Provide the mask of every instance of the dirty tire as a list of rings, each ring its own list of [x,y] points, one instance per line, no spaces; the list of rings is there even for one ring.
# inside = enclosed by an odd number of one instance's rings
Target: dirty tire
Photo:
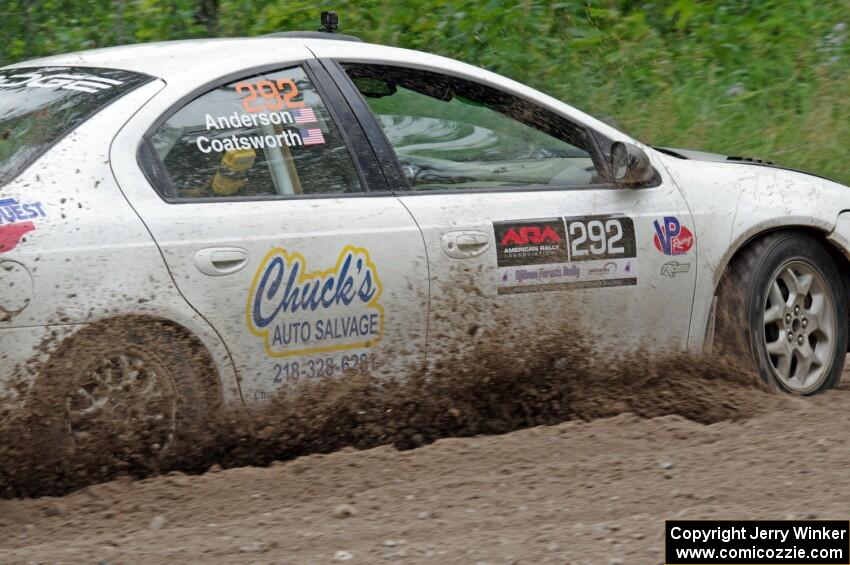
[[[133,318],[106,325],[97,325],[82,330],[61,345],[41,372],[31,392],[28,407],[30,441],[38,446],[39,460],[32,464],[36,476],[60,474],[67,485],[78,477],[81,484],[103,479],[121,472],[146,473],[164,468],[202,446],[205,432],[221,400],[216,379],[212,382],[215,372],[203,347],[180,329],[160,321]]]
[[[811,235],[797,232],[776,232],[754,242],[732,261],[722,281],[718,292],[717,337],[721,349],[754,361],[763,379],[774,388],[795,394],[812,395],[837,386],[841,378],[848,339],[848,301],[840,274],[833,259],[820,241]],[[813,322],[822,316],[820,323]],[[812,321],[806,317],[811,312]]]

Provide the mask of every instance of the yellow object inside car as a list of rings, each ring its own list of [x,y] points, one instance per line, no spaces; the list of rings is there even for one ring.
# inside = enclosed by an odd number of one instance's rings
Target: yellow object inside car
[[[238,192],[246,185],[248,173],[255,163],[256,157],[256,152],[252,149],[227,150],[222,157],[220,164],[212,182],[212,187],[215,194],[219,196],[229,196]]]

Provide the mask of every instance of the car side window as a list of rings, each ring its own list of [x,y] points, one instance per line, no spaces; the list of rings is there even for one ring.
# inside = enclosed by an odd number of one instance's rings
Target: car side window
[[[491,188],[498,187],[571,187],[607,184],[608,174],[598,159],[587,130],[554,113],[523,99],[486,85],[427,71],[382,65],[342,64],[345,70],[376,116],[397,156],[410,188],[414,190]]]
[[[362,187],[350,153],[326,106],[304,70],[300,66],[261,74],[223,84],[196,98],[171,115],[148,138],[154,153],[161,163],[168,187],[156,187],[167,196],[179,198],[256,197],[362,192]]]

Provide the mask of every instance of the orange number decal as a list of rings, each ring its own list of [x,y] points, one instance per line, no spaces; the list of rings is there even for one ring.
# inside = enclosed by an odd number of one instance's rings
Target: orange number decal
[[[251,106],[251,102],[257,99],[257,93],[253,84],[245,82],[235,84],[235,90],[238,92],[248,91],[248,95],[243,98],[242,103],[245,110],[250,113],[262,112],[265,109],[261,107]]]
[[[267,80],[261,80],[255,85],[260,94],[265,100],[266,109],[270,111],[277,111],[284,108],[284,101],[281,97],[279,92],[275,84]]]
[[[296,98],[300,94],[297,86],[293,80],[289,79],[279,79],[277,82],[277,86],[280,91],[284,93],[284,99],[288,108],[304,108],[304,101],[294,101],[293,98]],[[289,89],[287,92],[287,86]]]
[[[235,91],[247,93],[242,100],[243,108],[250,113],[269,111],[278,111],[284,108],[304,108],[304,102],[294,100],[300,93],[296,84],[292,79],[279,79],[276,84],[268,80],[261,80],[254,84],[246,82],[242,82],[235,85]],[[258,105],[251,105],[261,97],[263,101]]]

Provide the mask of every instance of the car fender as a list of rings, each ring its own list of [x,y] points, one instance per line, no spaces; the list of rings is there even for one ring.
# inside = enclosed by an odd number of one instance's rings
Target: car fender
[[[828,180],[799,172],[755,164],[686,160],[654,152],[679,186],[691,210],[698,249],[697,260],[697,280],[692,313],[689,349],[702,350],[708,343],[716,290],[722,274],[736,253],[750,241],[762,234],[779,229],[796,228],[814,230],[826,236],[834,231],[840,211],[850,209],[850,188]]]
[[[850,210],[842,210],[838,217],[833,230],[828,234],[828,238],[850,261]]]
[[[110,142],[119,129],[140,106],[162,88],[162,81],[154,81],[119,99],[82,124],[50,149],[16,179],[3,187],[3,196],[21,203],[38,202],[45,212],[12,248],[0,254],[0,267],[24,282],[26,296],[16,296],[16,305],[0,311],[0,352],[4,359],[0,373],[0,391],[14,379],[16,391],[29,385],[21,376],[35,377],[35,371],[22,371],[21,366],[42,362],[61,340],[71,336],[89,323],[118,322],[126,316],[144,316],[171,321],[187,330],[205,345],[218,370],[224,401],[242,400],[230,356],[214,329],[188,304],[176,288],[154,241],[119,189],[109,165]],[[20,335],[27,335],[24,346],[18,347]],[[62,331],[46,331],[47,326]]]

